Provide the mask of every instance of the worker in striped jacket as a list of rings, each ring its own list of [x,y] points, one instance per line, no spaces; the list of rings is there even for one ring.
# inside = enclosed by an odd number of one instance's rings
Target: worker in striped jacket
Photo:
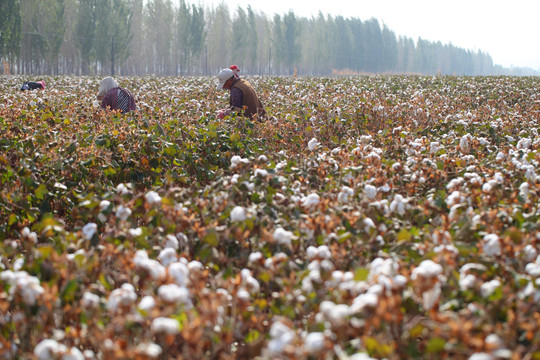
[[[136,110],[135,100],[132,94],[126,89],[120,88],[116,81],[111,77],[105,77],[100,83],[100,87],[96,98],[101,102],[101,106],[103,109],[120,110],[124,113],[134,110]]]

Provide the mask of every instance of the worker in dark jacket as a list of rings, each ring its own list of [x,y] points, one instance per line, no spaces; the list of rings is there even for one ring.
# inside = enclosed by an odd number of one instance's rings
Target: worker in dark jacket
[[[20,90],[22,91],[29,90],[41,89],[45,89],[45,81],[39,81],[35,82],[33,81],[30,81],[26,82],[22,85]]]
[[[230,96],[229,107],[218,111],[217,116],[222,119],[234,112],[248,117],[251,119],[260,120],[265,114],[264,108],[255,90],[249,82],[236,76],[232,69],[222,69],[218,75],[218,82],[217,89],[219,90],[224,88],[230,90]]]
[[[96,96],[99,101],[101,101],[101,107],[104,109],[116,110],[120,110],[124,113],[134,110],[136,110],[136,106],[134,98],[130,92],[126,89],[120,88],[116,81],[110,77],[105,77],[100,83],[100,88],[98,93]]]

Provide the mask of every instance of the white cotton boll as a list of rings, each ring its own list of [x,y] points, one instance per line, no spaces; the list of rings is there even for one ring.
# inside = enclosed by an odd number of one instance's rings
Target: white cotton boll
[[[349,198],[353,196],[354,194],[354,190],[347,186],[343,186],[339,194],[338,195],[338,201],[342,203],[346,203],[349,202]]]
[[[503,340],[497,335],[495,334],[490,334],[485,338],[485,342],[488,347],[492,349],[500,349],[505,347]]]
[[[92,104],[94,108],[96,108],[100,107],[100,103],[97,99],[93,101]]]
[[[366,293],[358,296],[354,299],[352,304],[350,307],[350,314],[355,314],[360,313],[364,311],[369,308],[373,308],[377,306],[378,302],[378,295],[373,293]]]
[[[117,209],[115,216],[124,221],[130,216],[132,212],[129,208],[122,205],[120,205]]]
[[[153,343],[140,343],[136,348],[135,350],[137,354],[153,359],[157,358],[161,355],[163,351],[161,347],[157,344]]]
[[[446,201],[448,207],[452,207],[452,206],[460,204],[461,198],[461,193],[458,191],[454,191],[449,195],[448,195],[445,201]]]
[[[318,140],[316,138],[312,138],[308,143],[308,147],[310,151],[312,151],[316,149],[319,144]]]
[[[540,256],[537,258],[535,262],[528,263],[525,268],[525,271],[530,275],[533,277],[540,277]]]
[[[364,353],[356,353],[347,358],[349,359],[347,360],[376,360],[376,359],[369,356],[368,354]]]
[[[164,333],[170,335],[177,335],[180,331],[180,325],[178,321],[179,320],[163,317],[158,317],[153,320],[151,326],[151,332],[154,334],[160,333]]]
[[[465,276],[460,276],[459,282],[459,286],[461,290],[461,291],[465,291],[469,289],[473,288],[476,282],[476,278],[474,275],[470,274],[466,274]]]
[[[130,235],[130,236],[134,238],[143,235],[143,231],[142,228],[139,227],[134,229],[129,229],[128,232]]]
[[[309,209],[316,207],[319,203],[320,199],[319,195],[315,193],[311,193],[306,197],[302,198],[301,203],[302,206]]]
[[[538,254],[538,253],[535,247],[530,244],[529,244],[523,249],[524,257],[525,261],[530,262],[537,258]]]
[[[261,162],[267,162],[268,160],[268,159],[265,155],[261,155],[258,157],[258,161]]]
[[[524,198],[528,197],[529,193],[529,184],[527,182],[523,182],[519,187],[520,192],[520,196]]]
[[[237,295],[236,293],[238,299],[244,302],[248,302],[251,298],[250,294],[246,289],[242,288],[241,288],[237,291]]]
[[[396,194],[393,200],[390,204],[389,210],[393,213],[397,213],[402,216],[405,214],[405,204],[406,202],[401,194]]]
[[[16,259],[15,260],[13,263],[13,269],[14,271],[18,271],[21,270],[25,263],[25,259],[21,257],[20,257]],[[83,252],[84,254],[84,250],[81,249]],[[78,251],[80,251],[79,249]]]
[[[286,346],[293,342],[295,337],[295,333],[286,325],[279,321],[275,321],[272,325],[270,329],[270,335],[271,339],[268,343],[268,350],[271,352],[269,353],[278,354],[282,353]]]
[[[506,156],[503,152],[499,152],[496,157],[496,161],[501,162],[499,161],[503,161],[506,157]]]
[[[235,206],[231,212],[230,213],[230,220],[234,222],[234,221],[238,221],[241,222],[247,220],[246,211],[242,206]]]
[[[430,145],[430,153],[433,154],[437,153],[439,149],[440,144],[438,143],[440,142],[431,142]]]
[[[501,284],[500,280],[496,279],[495,279],[481,285],[481,288],[480,288],[482,296],[485,298],[489,297],[497,288],[501,286]]]
[[[164,278],[166,274],[166,270],[164,266],[157,261],[152,259],[149,259],[148,256],[144,250],[138,250],[135,255],[133,262],[135,264],[135,268],[137,269],[146,271],[152,279],[156,280]]]
[[[251,293],[257,293],[260,289],[260,285],[256,279],[252,276],[250,270],[246,269],[241,270],[242,282]]]
[[[204,269],[204,267],[202,263],[198,261],[195,260],[188,262],[187,266],[191,274],[192,273],[198,273]]]
[[[117,187],[116,189],[117,193],[121,195],[125,195],[130,193],[130,191],[129,187],[122,183],[120,183]]]
[[[148,296],[144,296],[139,303],[138,307],[139,309],[147,312],[151,310],[156,306],[156,302],[153,296],[147,295]]]
[[[376,228],[375,224],[371,218],[366,218],[363,220],[364,226],[364,231],[368,233],[369,233],[371,229],[375,229]]]
[[[121,287],[116,289],[112,291],[109,297],[107,304],[107,309],[111,312],[116,312],[121,307],[125,307],[130,306],[136,301],[137,297],[133,285],[128,283],[124,283]]]
[[[415,268],[412,272],[411,279],[415,280],[419,278],[431,278],[439,276],[442,272],[442,266],[428,259],[421,262],[419,266]]]
[[[82,304],[83,308],[88,309],[95,309],[99,307],[100,301],[100,297],[90,292],[86,291],[83,295],[82,300]]]
[[[61,344],[54,340],[50,339],[45,339],[38,343],[34,349],[34,354],[38,360],[46,360],[55,359],[56,355],[64,352],[68,349],[65,345]]]
[[[254,173],[254,175],[255,177],[264,178],[268,176],[268,171],[263,169],[256,169]]]
[[[256,263],[263,259],[263,254],[260,252],[254,252],[249,255],[248,260],[251,263]]]
[[[186,264],[179,262],[173,262],[175,263],[171,263],[168,267],[168,271],[169,275],[173,278],[176,284],[180,286],[185,286],[188,284],[189,280],[189,276],[190,272]]]
[[[163,266],[167,266],[177,260],[177,257],[175,249],[169,247],[162,250],[158,256],[159,261],[160,261]]]
[[[371,200],[375,198],[377,195],[377,189],[375,186],[367,184],[364,188],[364,193],[366,194],[367,198]]]
[[[181,287],[175,284],[169,284],[167,285],[163,285],[158,288],[158,296],[164,301],[168,303],[180,304],[184,304],[188,305],[191,303],[189,291],[186,287]]]
[[[178,250],[179,248],[179,242],[175,235],[168,234],[167,236],[166,234],[165,240],[163,246],[165,248],[171,248],[175,250]]]
[[[380,161],[380,156],[377,152],[373,151],[371,151],[366,157],[366,159],[370,160],[374,162],[376,162]]]
[[[309,261],[310,260],[311,260],[318,256],[318,250],[317,248],[313,246],[309,246],[306,250],[306,255]]]
[[[524,138],[519,140],[516,146],[517,149],[528,149],[531,147],[532,141],[530,138]]]
[[[495,357],[492,355],[488,353],[481,352],[479,353],[474,353],[467,359],[470,360],[495,360]]]
[[[37,301],[41,296],[44,292],[44,290],[41,286],[38,278],[34,276],[31,276],[27,273],[23,271],[18,271],[13,274],[12,286],[10,289],[10,294],[18,293],[22,298],[24,303],[31,306],[35,305]]]
[[[525,173],[525,178],[529,181],[533,182],[534,184],[536,181],[536,174],[534,168],[534,166],[530,165],[531,166],[527,166]]]
[[[469,150],[469,139],[471,138],[471,134],[467,134],[463,136],[460,141],[459,147],[462,151],[463,152],[468,152]]]
[[[71,347],[68,351],[63,354],[61,360],[85,360],[85,358],[83,354],[79,349],[75,347]]]
[[[87,223],[82,229],[82,231],[87,240],[93,239],[92,238],[97,231],[97,224],[93,223]]]
[[[484,236],[483,241],[484,239],[483,249],[484,253],[488,256],[497,256],[501,255],[501,247],[498,235],[494,234],[488,234]]]
[[[304,347],[305,349],[308,353],[313,354],[320,352],[324,347],[325,343],[325,337],[323,333],[321,332],[314,332],[307,334],[307,335],[304,342]]]
[[[102,212],[108,209],[108,208],[111,204],[111,202],[107,200],[102,200],[100,203],[99,208],[100,206],[100,211]]]
[[[291,240],[293,239],[293,233],[289,231],[284,230],[281,226],[275,230],[273,234],[273,238],[278,244],[289,245],[291,244]]]
[[[162,199],[158,193],[154,191],[150,191],[145,194],[145,198],[148,204],[152,206],[154,205],[158,205],[160,204]]]
[[[238,165],[243,164],[249,164],[249,160],[245,158],[243,158],[237,155],[231,157],[231,163],[230,168],[233,169],[237,167]]]

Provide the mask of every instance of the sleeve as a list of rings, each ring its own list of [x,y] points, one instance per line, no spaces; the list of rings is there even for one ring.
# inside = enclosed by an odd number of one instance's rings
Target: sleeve
[[[243,93],[239,88],[235,87],[234,87],[232,88],[231,89],[231,108],[235,109],[242,109],[243,105],[242,106],[243,100]]]

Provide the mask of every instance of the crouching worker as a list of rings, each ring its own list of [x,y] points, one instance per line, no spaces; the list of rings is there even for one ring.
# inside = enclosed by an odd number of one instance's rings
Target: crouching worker
[[[120,110],[124,113],[134,110],[136,110],[136,106],[134,98],[130,92],[126,89],[120,87],[114,79],[110,77],[106,77],[100,82],[100,86],[99,91],[96,97],[101,103],[101,108],[105,109],[109,108],[111,110]]]
[[[224,88],[230,90],[230,94],[229,107],[219,110],[217,116],[221,119],[229,115],[233,112],[246,116],[253,120],[262,120],[266,113],[262,104],[256,92],[250,83],[243,79],[236,77],[232,69],[224,69],[219,72],[217,90],[220,90]]]
[[[45,81],[39,81],[35,82],[33,81],[24,82],[20,89],[22,91],[40,89],[45,89]]]

